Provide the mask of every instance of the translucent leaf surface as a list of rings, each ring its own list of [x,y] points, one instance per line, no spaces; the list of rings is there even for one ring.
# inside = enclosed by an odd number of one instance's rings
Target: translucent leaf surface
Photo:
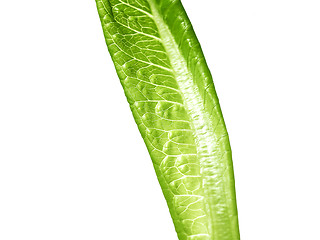
[[[198,41],[195,35],[190,22],[179,0],[97,0],[97,5],[107,45],[134,117],[150,154],[160,184],[167,202],[178,236],[180,240],[239,240],[239,235],[231,151],[227,132],[211,76]]]

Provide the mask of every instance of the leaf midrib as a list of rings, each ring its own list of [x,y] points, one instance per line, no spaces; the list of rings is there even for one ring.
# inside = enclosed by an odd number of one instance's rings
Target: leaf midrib
[[[148,0],[152,13],[154,22],[158,28],[159,34],[170,61],[172,70],[180,90],[184,105],[189,114],[191,119],[191,123],[196,140],[197,152],[200,162],[201,174],[203,177],[203,171],[205,166],[214,161],[216,157],[214,154],[216,147],[212,140],[217,138],[214,132],[214,126],[212,128],[209,114],[205,111],[203,98],[200,93],[199,89],[193,79],[193,75],[189,69],[186,61],[181,52],[177,43],[172,35],[170,30],[160,14],[156,5],[152,0]],[[212,236],[212,227],[214,219],[210,210],[210,205],[208,201],[209,192],[207,188],[203,188],[206,201],[206,212],[208,219],[208,226],[209,236]],[[204,184],[205,186],[205,178],[203,178]]]

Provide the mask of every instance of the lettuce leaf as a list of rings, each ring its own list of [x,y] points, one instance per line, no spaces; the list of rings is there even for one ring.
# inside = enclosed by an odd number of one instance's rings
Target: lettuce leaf
[[[96,0],[98,10],[108,48],[134,117],[149,152],[160,184],[168,205],[179,240],[240,240],[239,232],[231,151],[228,135],[212,79],[199,43],[180,0]]]

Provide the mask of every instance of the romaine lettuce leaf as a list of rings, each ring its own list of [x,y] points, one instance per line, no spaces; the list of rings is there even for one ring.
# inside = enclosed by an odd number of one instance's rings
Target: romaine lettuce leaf
[[[134,117],[150,154],[155,170],[168,205],[178,236],[180,240],[240,240],[239,234],[231,151],[228,136],[213,82],[203,54],[190,22],[180,1],[176,0],[96,0],[98,10],[108,48]]]

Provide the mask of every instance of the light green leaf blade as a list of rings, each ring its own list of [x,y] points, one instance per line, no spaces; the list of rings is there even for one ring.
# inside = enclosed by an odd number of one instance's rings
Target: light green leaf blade
[[[107,45],[134,117],[150,154],[155,170],[168,205],[179,239],[184,240],[240,240],[239,234],[234,182],[231,152],[228,136],[211,75],[206,63],[201,49],[190,22],[179,0],[96,0],[97,5]]]

